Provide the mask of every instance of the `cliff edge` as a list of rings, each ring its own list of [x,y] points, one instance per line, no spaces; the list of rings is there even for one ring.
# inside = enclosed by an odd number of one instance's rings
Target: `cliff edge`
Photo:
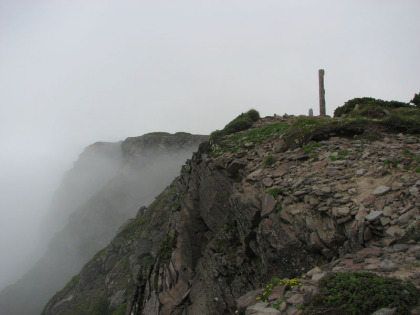
[[[182,167],[180,175],[147,207],[142,207],[131,221],[121,229],[108,246],[96,254],[77,276],[52,298],[42,314],[297,314],[306,312],[319,314],[372,313],[382,304],[395,312],[403,313],[419,305],[420,268],[419,222],[420,196],[420,139],[406,129],[374,119],[297,117],[285,115],[252,120],[240,115],[238,121],[246,120],[246,127],[227,132],[219,130]],[[370,305],[365,309],[357,309],[357,294],[342,303],[331,293],[325,293],[326,283],[355,284],[361,276],[364,284],[375,283],[374,288],[390,283],[383,292],[392,292],[391,287],[397,288],[401,305],[394,301]],[[371,288],[367,288],[363,295],[369,294]],[[412,314],[420,313],[417,307]]]

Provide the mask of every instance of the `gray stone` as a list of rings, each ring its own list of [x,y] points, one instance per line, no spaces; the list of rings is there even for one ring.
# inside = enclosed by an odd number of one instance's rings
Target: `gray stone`
[[[287,151],[288,147],[287,143],[283,140],[282,140],[278,142],[274,145],[273,149],[275,153],[282,153]]]
[[[397,267],[395,263],[394,263],[390,260],[384,260],[379,264],[378,269],[380,271],[387,272],[391,272],[397,270]]]
[[[398,182],[394,182],[392,185],[392,190],[395,191],[402,189],[404,187],[403,184]]]
[[[254,304],[256,300],[257,297],[262,294],[263,290],[262,289],[258,289],[258,290],[251,291],[242,296],[236,300],[236,305],[238,309],[241,313],[243,313],[247,307]]]
[[[284,295],[286,291],[286,286],[284,285],[280,285],[282,286],[276,286],[272,291],[269,297],[268,298],[269,301],[272,301],[282,299],[284,298]]]
[[[326,275],[326,273],[324,272],[322,273],[315,274],[312,276],[312,280],[314,281],[318,281]]]
[[[387,217],[391,217],[392,216],[394,212],[392,208],[393,207],[387,206],[386,205],[383,209],[383,215]]]
[[[337,217],[345,216],[349,214],[350,210],[350,208],[346,207],[340,207],[338,208],[333,208],[333,215]]]
[[[302,294],[298,293],[293,295],[287,300],[287,303],[294,305],[298,305],[303,303],[304,302],[304,298]]]
[[[394,225],[389,228],[385,230],[385,233],[391,236],[399,236],[403,233],[403,229],[401,228],[397,225]]]
[[[247,179],[251,180],[255,180],[261,175],[263,170],[262,169],[258,169],[250,173],[247,177]]]
[[[312,269],[307,272],[308,277],[309,276],[313,276],[311,275],[317,274],[322,272],[320,268],[318,267],[316,267]]]
[[[357,194],[357,190],[355,188],[351,188],[347,190],[348,193],[352,195],[353,195]]]
[[[410,194],[414,197],[417,197],[419,195],[419,191],[417,187],[415,186],[413,186],[409,188],[409,190]]]
[[[372,222],[378,220],[383,214],[383,212],[381,211],[373,211],[369,213],[365,218],[367,221]]]
[[[261,214],[262,217],[272,212],[276,206],[277,204],[277,202],[272,195],[266,194],[265,193],[262,205],[262,209]]]
[[[325,161],[319,161],[313,164],[313,169],[315,170],[323,168],[325,168],[328,163],[328,162],[324,160]]]
[[[375,311],[375,312],[371,314],[374,315],[392,315],[396,313],[397,309],[398,308],[382,308],[379,310]]]
[[[366,172],[366,170],[364,169],[360,169],[356,171],[356,175],[359,176],[361,176],[365,174]]]
[[[245,312],[245,315],[258,315],[262,314],[271,315],[281,315],[281,312],[273,308],[269,308],[267,307],[269,303],[263,302],[261,302],[254,305],[248,307]]]
[[[365,218],[365,217],[368,213],[365,209],[363,205],[361,205],[355,217],[356,220],[361,220],[359,219]]]
[[[231,175],[235,175],[238,171],[246,166],[246,163],[243,162],[238,160],[233,160],[226,169]]]
[[[380,217],[380,221],[382,226],[385,226],[389,224],[391,220],[389,217]]]
[[[280,168],[277,168],[273,171],[271,175],[276,178],[277,177],[281,177],[289,172],[288,171],[288,170],[282,167],[278,167]]]
[[[415,212],[413,210],[408,212],[407,212],[402,215],[397,219],[400,224],[404,224],[408,223],[413,216],[414,216]]]
[[[391,187],[386,186],[384,185],[380,185],[382,186],[378,186],[372,193],[373,195],[378,196],[383,195],[387,193],[391,190]]]
[[[266,187],[271,187],[273,185],[274,181],[270,178],[265,178],[262,180],[262,184]]]
[[[393,245],[391,249],[392,252],[404,252],[408,250],[409,246],[404,244],[395,244],[397,245]]]
[[[364,152],[360,158],[361,159],[366,159],[370,154],[370,152],[365,152],[365,154]]]
[[[300,190],[296,191],[292,194],[295,196],[299,196],[307,194],[307,191],[303,190]]]
[[[357,254],[358,257],[379,257],[381,254],[381,249],[379,248],[372,247],[368,248],[365,248],[361,250],[358,251]]]

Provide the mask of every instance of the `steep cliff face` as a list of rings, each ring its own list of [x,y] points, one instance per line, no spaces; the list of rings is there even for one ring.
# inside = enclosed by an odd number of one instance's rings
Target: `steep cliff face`
[[[419,178],[414,170],[418,167],[419,141],[416,137],[389,135],[379,130],[371,131],[369,126],[356,128],[323,128],[321,133],[313,133],[314,141],[303,147],[295,149],[285,141],[288,128],[297,118],[272,117],[259,120],[251,129],[227,138],[221,147],[205,143],[182,168],[180,176],[148,207],[141,208],[135,218],[123,228],[107,247],[97,254],[67,286],[53,297],[44,309],[44,314],[224,314],[234,313],[238,307],[244,312],[240,297],[259,288],[272,277],[289,278],[298,277],[314,267],[329,262],[338,265],[341,259],[366,247],[375,246],[381,248],[391,244],[418,218],[420,202],[418,190]],[[411,167],[394,167],[385,161],[402,161],[405,151],[418,158],[410,160]],[[375,135],[375,141],[365,140]]]
[[[50,237],[62,229],[68,221],[70,215],[77,209],[85,203],[95,194],[101,190],[118,171],[122,166],[124,162],[122,148],[121,149],[122,141],[113,143],[109,142],[97,142],[89,146],[81,153],[71,169],[65,174],[60,185],[54,194],[49,211],[45,218],[43,232]]]
[[[2,291],[0,295],[0,309],[2,314],[39,314],[48,299],[72,277],[99,250],[108,244],[122,224],[134,216],[141,205],[150,203],[157,194],[164,189],[178,173],[181,166],[202,141],[209,137],[179,133],[174,135],[163,133],[156,133],[137,137],[129,138],[120,143],[98,143],[88,147],[75,164],[73,169],[67,173],[53,203],[54,208],[50,211],[54,213],[44,226],[53,230],[59,229],[56,224],[63,227],[53,237],[46,253],[24,277],[15,284]]]

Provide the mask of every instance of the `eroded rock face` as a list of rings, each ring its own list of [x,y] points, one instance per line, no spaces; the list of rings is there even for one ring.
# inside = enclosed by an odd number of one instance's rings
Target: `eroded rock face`
[[[86,265],[77,279],[50,301],[45,310],[46,314],[69,314],[83,304],[92,312],[100,299],[111,310],[123,310],[131,314],[229,314],[239,307],[249,313],[258,312],[277,313],[272,308],[265,310],[266,305],[249,306],[248,299],[264,283],[273,276],[284,278],[298,277],[323,262],[332,260],[338,270],[375,270],[394,273],[398,268],[395,262],[380,258],[385,251],[381,248],[392,244],[395,235],[400,234],[418,218],[420,201],[415,189],[419,184],[417,175],[402,168],[385,168],[383,162],[402,153],[404,149],[419,150],[419,142],[409,143],[402,137],[367,143],[338,137],[320,142],[320,146],[314,148],[310,155],[298,149],[282,152],[274,148],[276,141],[270,138],[236,152],[226,152],[215,158],[209,156],[208,146],[203,145],[183,167],[179,178],[146,210],[139,214],[133,222],[156,222],[134,227],[127,226],[96,259],[103,262],[99,266],[93,261]],[[296,310],[296,306],[304,302],[314,288],[309,286],[308,292],[296,290],[285,295],[286,301],[280,308]],[[264,157],[274,152],[276,162],[270,166],[263,166]],[[328,271],[315,270],[310,273],[313,281],[320,280]],[[130,262],[125,272],[119,268],[126,259]],[[88,282],[83,282],[83,274],[90,278]],[[116,293],[125,290],[122,298]],[[126,285],[118,285],[118,278]]]
[[[158,133],[128,139],[119,143],[97,143],[87,148],[66,176],[53,204],[53,215],[51,222],[45,224],[45,228],[59,226],[45,254],[23,278],[0,293],[0,313],[4,315],[27,314],[39,314],[52,295],[66,284],[92,257],[96,252],[108,244],[118,231],[119,227],[135,215],[140,206],[150,203],[157,194],[169,184],[178,173],[181,166],[207,137],[182,133],[171,135]],[[111,271],[112,267],[119,259],[120,252],[112,250],[103,260],[90,264],[87,271],[82,272],[80,279],[82,287],[93,285],[94,280]],[[122,287],[110,296],[110,307],[118,307],[126,297],[126,289]],[[61,303],[62,307],[77,300],[71,295]],[[135,276],[140,272],[137,267],[130,272]],[[138,248],[144,248],[148,243],[144,242]]]

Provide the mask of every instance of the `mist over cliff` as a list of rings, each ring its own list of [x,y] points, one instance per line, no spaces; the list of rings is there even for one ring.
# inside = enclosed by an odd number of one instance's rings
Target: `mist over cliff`
[[[115,234],[120,226],[135,214],[140,206],[150,203],[157,194],[177,175],[182,164],[187,160],[202,141],[206,140],[207,136],[198,136],[185,133],[170,134],[162,133],[155,133],[137,137],[129,138],[122,142],[112,143],[98,142],[85,149],[71,170],[67,172],[53,199],[52,205],[43,225],[44,237],[51,239],[46,253],[17,283],[6,288],[0,294],[0,308],[3,314],[39,314],[49,297],[69,280],[88,260],[97,251],[107,244]]]

